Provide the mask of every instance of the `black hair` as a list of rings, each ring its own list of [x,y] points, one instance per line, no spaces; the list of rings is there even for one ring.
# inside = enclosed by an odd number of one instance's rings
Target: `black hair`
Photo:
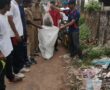
[[[0,0],[0,9],[3,9],[5,6],[10,4],[11,0]]]
[[[32,0],[23,0],[23,3],[32,3]]]
[[[55,1],[50,1],[51,4],[55,5]]]

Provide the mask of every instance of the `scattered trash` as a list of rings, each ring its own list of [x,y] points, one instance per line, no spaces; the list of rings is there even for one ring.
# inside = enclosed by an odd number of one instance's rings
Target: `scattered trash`
[[[59,57],[65,59],[70,59],[70,54],[66,54],[62,56]]]
[[[105,69],[107,69],[110,64],[110,58],[103,58],[101,59],[93,60],[93,62],[92,63],[96,65],[103,65],[101,66]]]

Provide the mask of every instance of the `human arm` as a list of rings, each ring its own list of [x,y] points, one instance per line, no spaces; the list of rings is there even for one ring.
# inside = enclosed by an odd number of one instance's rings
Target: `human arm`
[[[16,29],[15,25],[13,21],[13,16],[9,15],[11,16],[8,16],[8,20],[13,32],[14,32],[15,36],[18,41],[21,41],[21,39]]]
[[[69,23],[68,23],[65,25],[60,27],[60,29],[62,29],[66,27],[73,26],[75,27],[73,28],[77,28],[78,26],[79,19],[80,17],[80,13],[77,11],[73,11],[75,12],[71,12],[68,18]]]
[[[72,21],[60,27],[60,31],[61,30],[72,25],[73,23],[74,25],[75,20],[73,19]]]

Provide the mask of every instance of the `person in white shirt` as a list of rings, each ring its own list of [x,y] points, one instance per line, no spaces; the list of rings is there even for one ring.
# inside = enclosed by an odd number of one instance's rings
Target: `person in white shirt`
[[[18,72],[20,72],[20,71],[23,67],[25,62],[24,62],[22,49],[24,44],[23,43],[23,39],[22,41],[23,35],[23,27],[21,19],[20,12],[18,4],[20,0],[12,0],[11,2],[11,6],[10,11],[9,11],[5,14],[8,16],[8,20],[12,30],[10,30],[12,42],[14,50],[13,51],[13,58],[14,56],[13,65],[13,70],[16,75],[20,77],[24,77],[24,74]]]
[[[10,30],[11,28],[8,22],[8,19],[6,15],[5,14],[10,8],[10,1],[12,0],[0,0],[0,90],[5,90],[4,77],[5,74],[4,69],[6,70],[6,75],[10,80],[11,81],[15,82],[18,81],[22,80],[22,78],[18,78],[13,74],[12,67],[12,58],[13,60],[12,55],[13,48],[10,36]],[[6,62],[6,66],[5,68],[5,64]]]

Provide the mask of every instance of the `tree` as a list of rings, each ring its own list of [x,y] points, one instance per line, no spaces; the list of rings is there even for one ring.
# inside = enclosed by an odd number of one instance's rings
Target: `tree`
[[[84,11],[85,0],[81,0],[81,12],[85,12]]]

